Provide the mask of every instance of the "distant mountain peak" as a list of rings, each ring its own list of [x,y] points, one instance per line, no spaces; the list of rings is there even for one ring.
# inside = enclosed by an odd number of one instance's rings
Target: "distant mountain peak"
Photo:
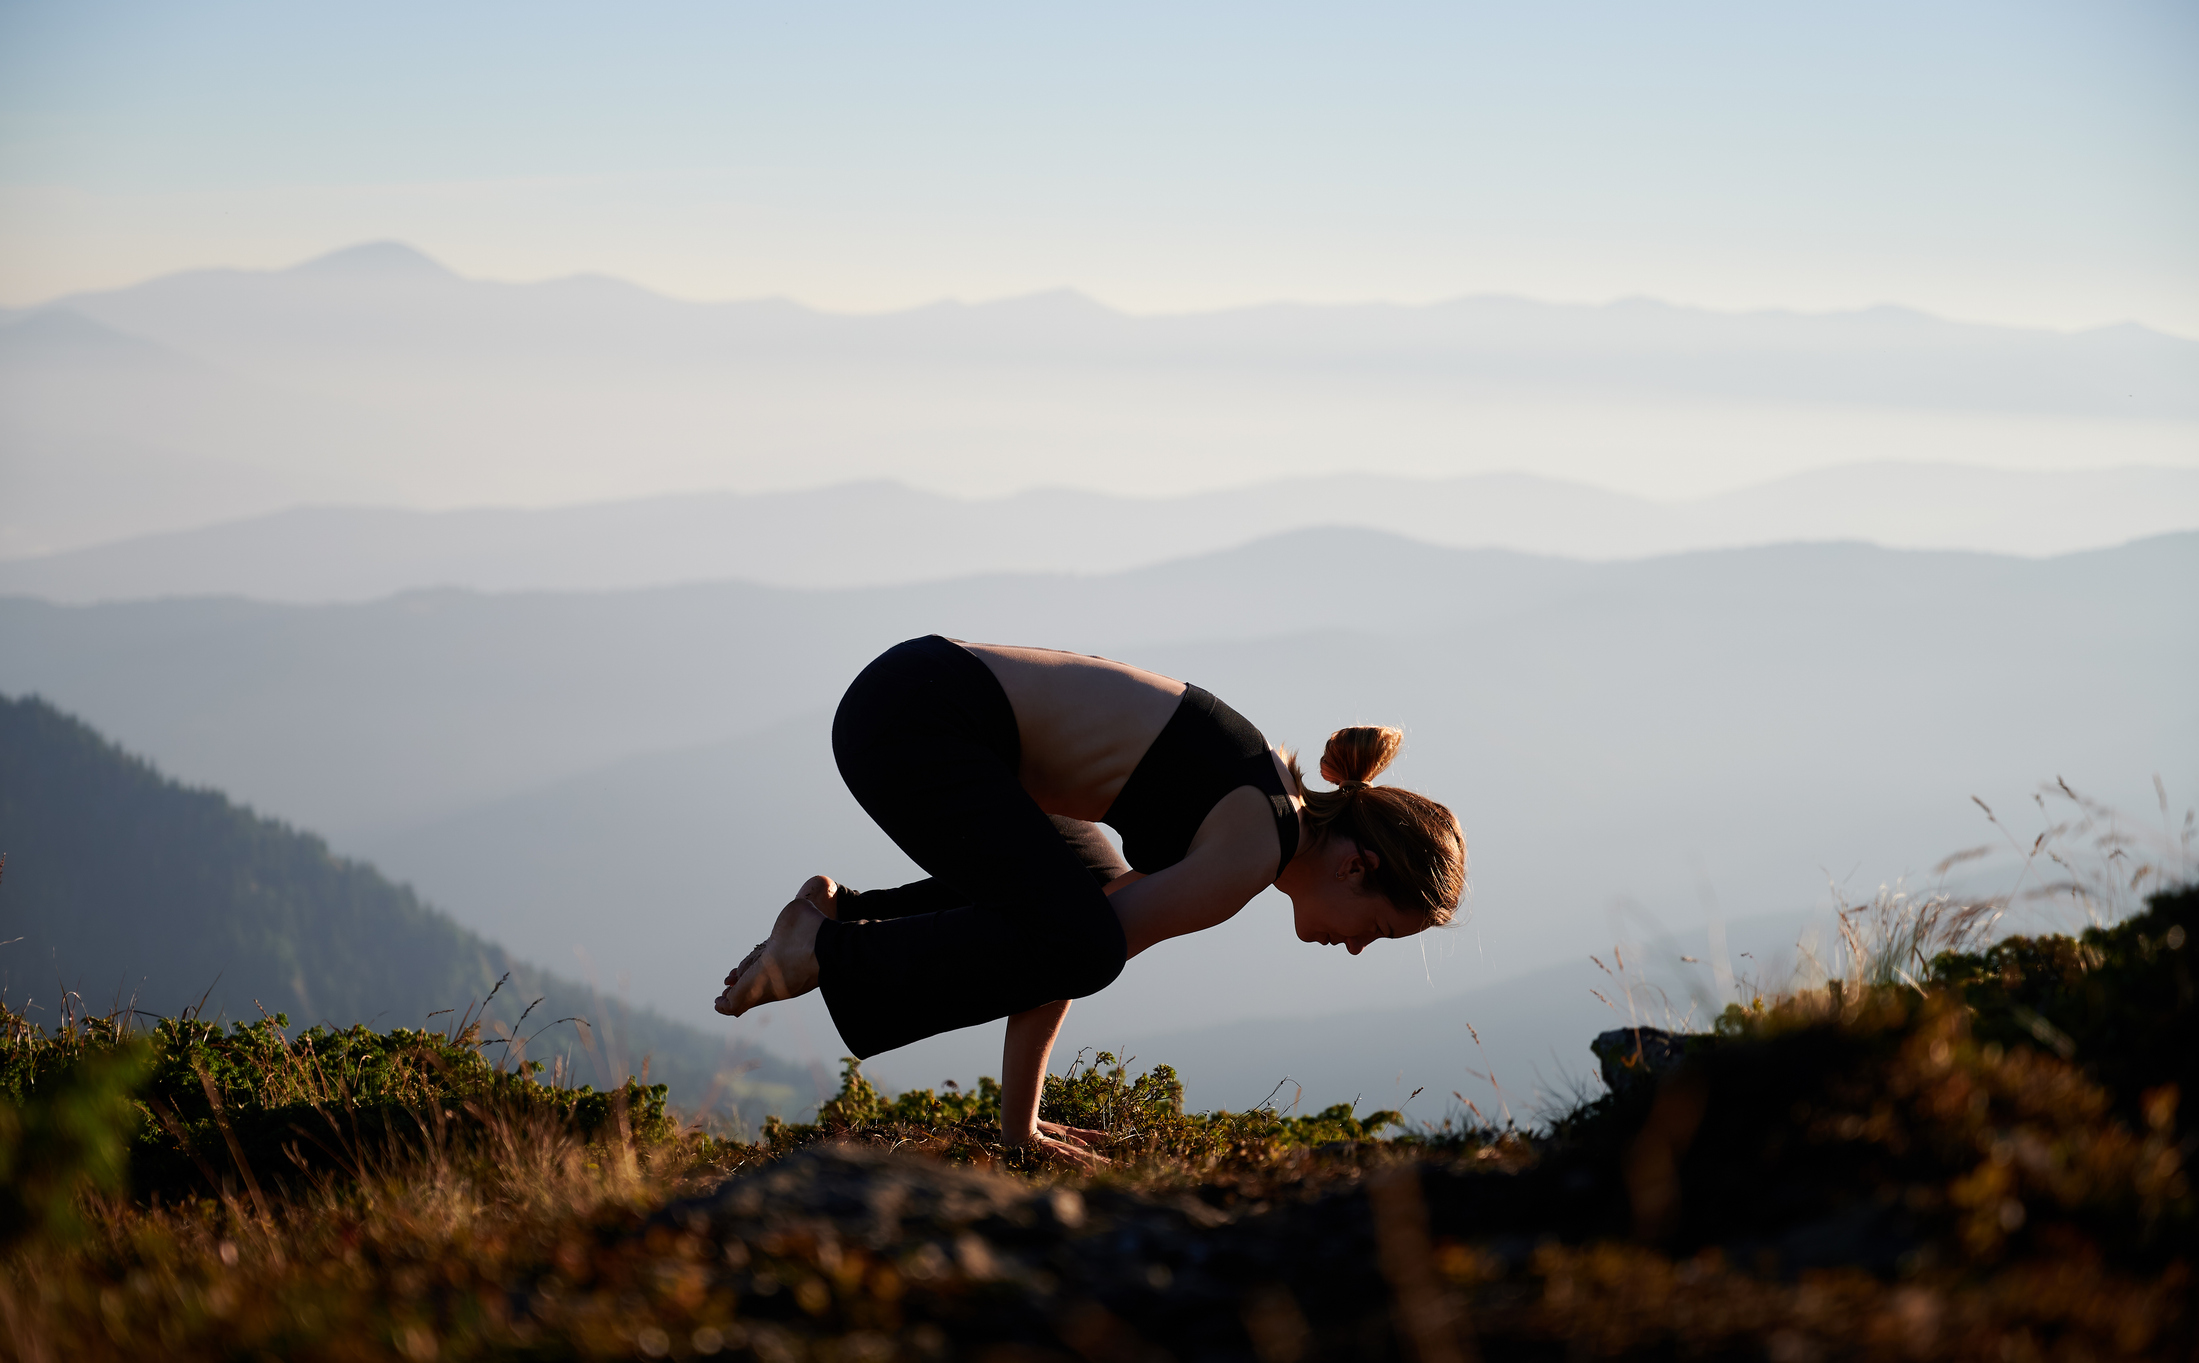
[[[2164,343],[2190,345],[2196,338],[2160,330],[2142,323],[2127,320],[2082,330],[2073,334],[2083,337],[2150,344]]]
[[[456,279],[454,272],[417,249],[402,242],[386,241],[355,245],[309,260],[291,268],[287,273],[334,277],[377,278]]]
[[[39,355],[47,356],[104,357],[108,359],[202,368],[199,363],[156,343],[62,307],[46,307],[0,322],[0,356],[18,358]]]
[[[1636,294],[1614,299],[1603,305],[1603,310],[1611,313],[1653,315],[1667,315],[1699,311],[1704,311],[1656,297]],[[1522,300],[1532,302],[1537,300]]]
[[[1057,310],[1090,313],[1112,314],[1115,310],[1080,290],[1067,287],[1043,290],[991,300],[983,306]]]
[[[150,343],[99,323],[73,310],[59,307],[46,307],[0,323],[0,334],[15,344],[33,341],[50,344],[61,343],[83,346],[124,344],[147,349],[153,348]]]
[[[1063,287],[971,302],[958,299],[945,299],[906,310],[900,315],[915,316],[954,314],[992,317],[1038,317],[1083,318],[1120,316],[1116,310],[1077,289]]]

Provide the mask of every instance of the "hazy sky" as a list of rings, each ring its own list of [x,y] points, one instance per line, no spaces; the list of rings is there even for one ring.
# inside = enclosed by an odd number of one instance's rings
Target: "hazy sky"
[[[2186,3],[1992,3],[1259,5],[143,4],[74,1],[0,6],[0,302],[19,304],[195,265],[278,266],[367,238],[408,240],[471,275],[517,279],[599,270],[690,298],[783,294],[828,307],[864,310],[1073,285],[1132,310],[1179,310],[1277,298],[1423,300],[1489,290],[1584,302],[1639,293],[1708,306],[1838,308],[1895,300],[1957,317],[2070,327],[2132,319],[2199,336],[2199,8]]]

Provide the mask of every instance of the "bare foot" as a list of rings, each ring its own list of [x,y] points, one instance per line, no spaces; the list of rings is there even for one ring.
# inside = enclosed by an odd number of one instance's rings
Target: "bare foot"
[[[762,959],[769,945],[767,941],[757,944],[725,978],[726,987],[714,1002],[714,1010],[724,1015],[734,1015],[732,1000],[737,985],[743,975],[751,971]]]
[[[724,981],[727,986],[735,984],[741,975],[750,969],[761,959],[768,943],[758,943],[727,976]]]
[[[840,908],[843,898],[852,898],[853,894],[826,875],[814,875],[807,880],[798,892],[797,898],[808,901],[826,917],[837,921],[841,920]]]
[[[817,988],[819,973],[814,951],[818,929],[826,919],[813,903],[797,898],[783,908],[768,940],[728,977],[727,987],[715,1004],[717,1012],[737,1017],[759,1004],[793,998]]]

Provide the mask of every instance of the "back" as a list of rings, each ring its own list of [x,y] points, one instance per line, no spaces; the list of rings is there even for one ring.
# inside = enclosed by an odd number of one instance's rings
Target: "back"
[[[1021,745],[1019,780],[1045,812],[1095,822],[1111,807],[1140,760],[1173,715],[1186,688],[1183,682],[1112,660],[1054,650],[955,641],[986,664],[999,681],[1016,716]]]

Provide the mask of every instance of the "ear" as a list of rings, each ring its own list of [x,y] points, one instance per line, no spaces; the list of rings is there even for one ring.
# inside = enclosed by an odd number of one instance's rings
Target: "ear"
[[[1374,871],[1380,866],[1379,856],[1370,850],[1360,848],[1352,843],[1352,849],[1345,857],[1339,866],[1339,879],[1347,879]]]

